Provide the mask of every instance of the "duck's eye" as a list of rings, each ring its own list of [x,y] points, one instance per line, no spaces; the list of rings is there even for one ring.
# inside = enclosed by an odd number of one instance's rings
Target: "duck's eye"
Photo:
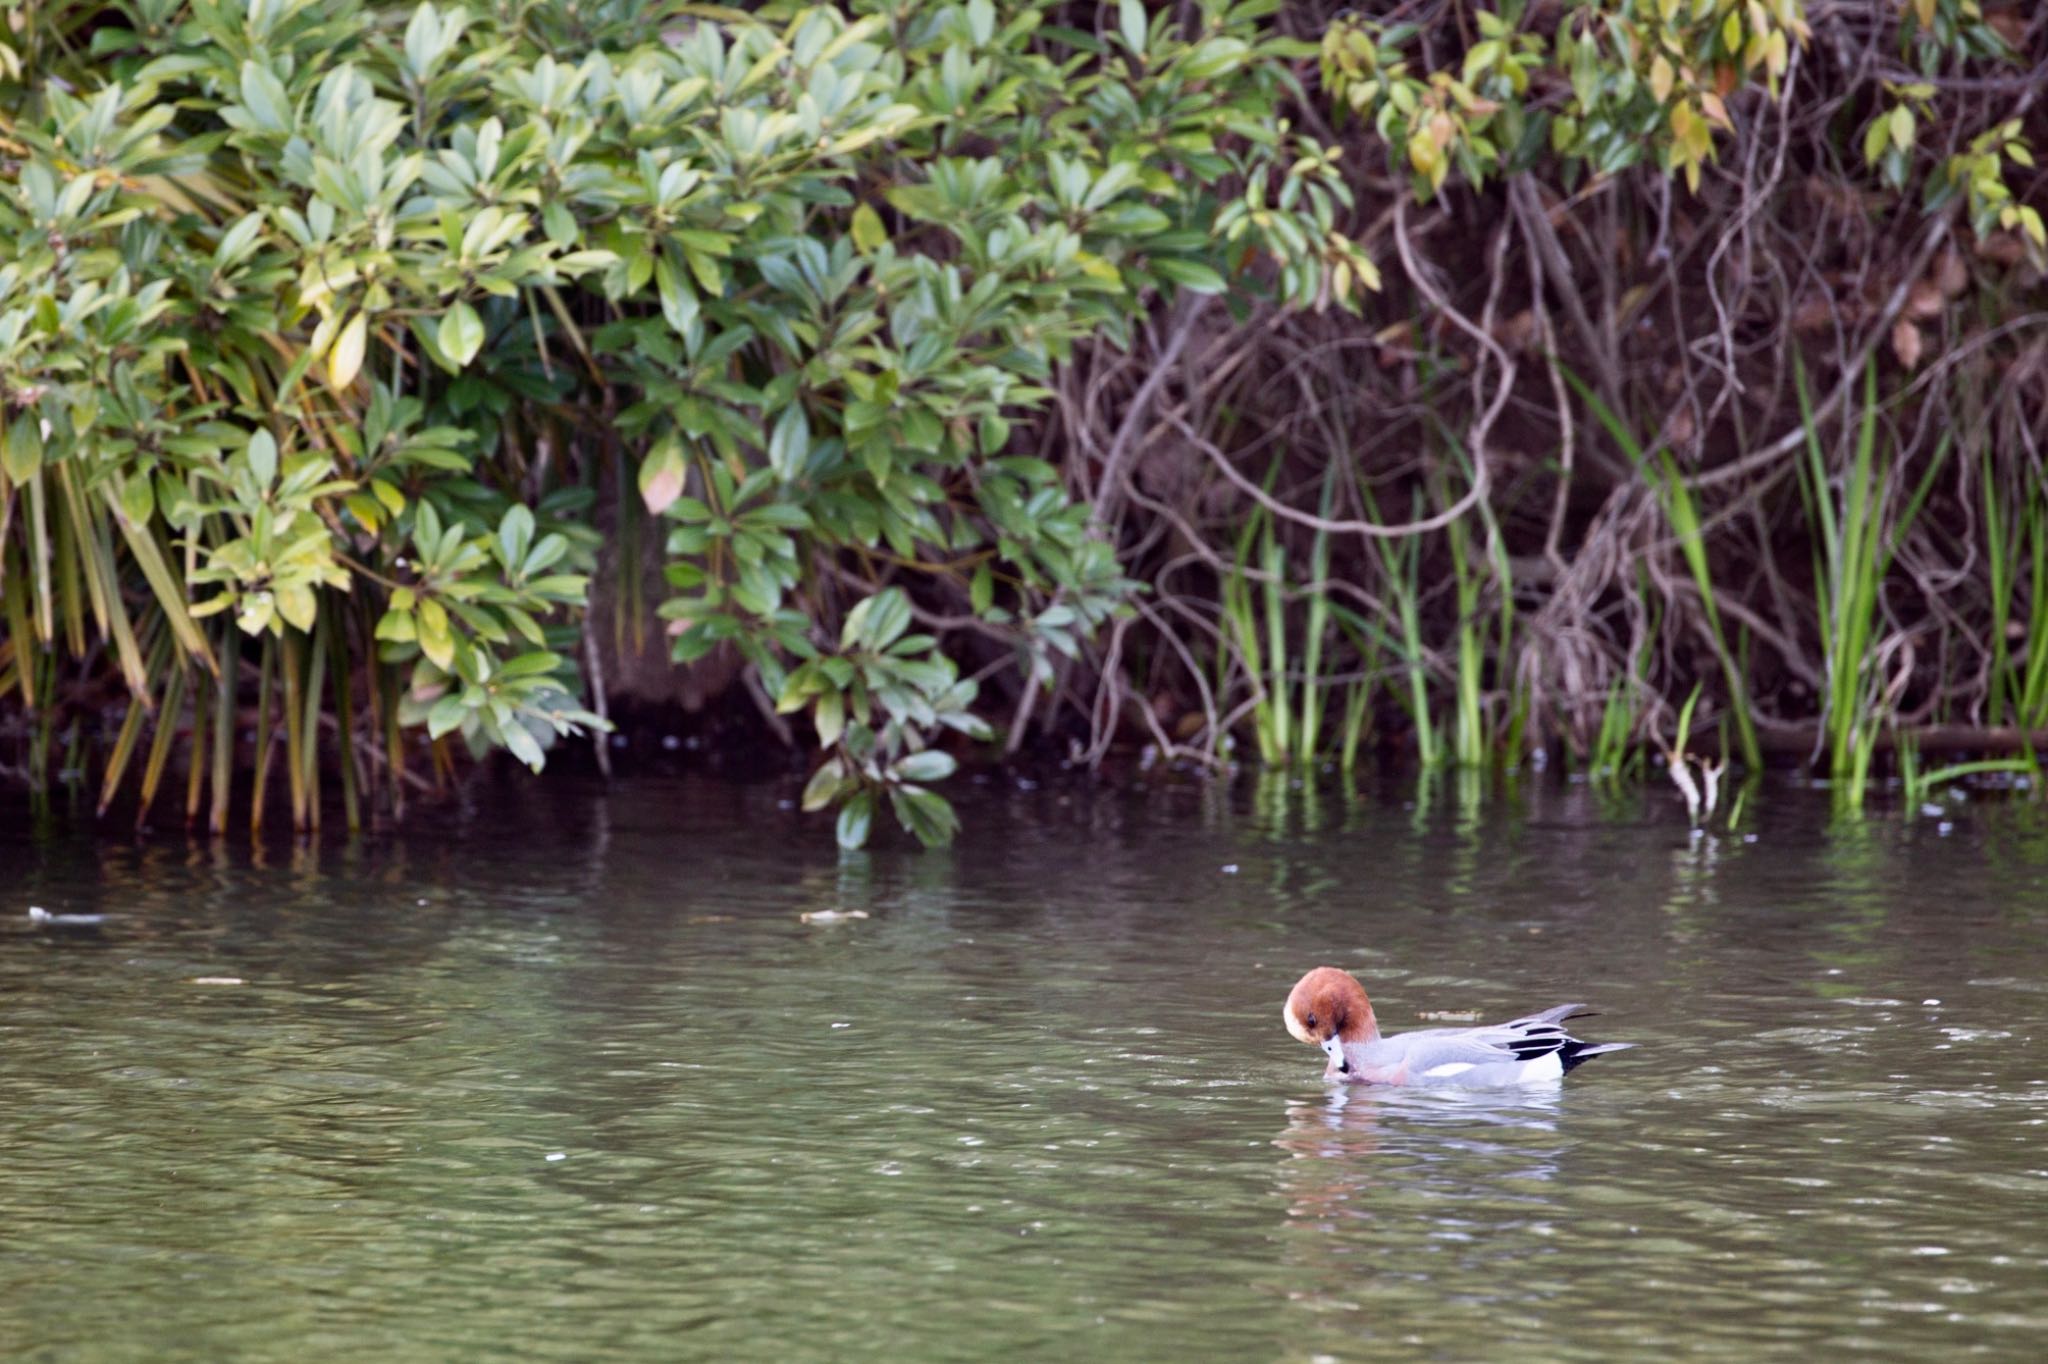
[[[1312,1031],[1317,1025],[1317,1020],[1315,1015],[1312,1013],[1305,1018],[1305,1026]]]

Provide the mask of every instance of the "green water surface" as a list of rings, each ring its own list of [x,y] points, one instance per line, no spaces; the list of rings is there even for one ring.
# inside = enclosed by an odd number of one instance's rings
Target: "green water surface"
[[[2048,815],[2027,803],[1835,825],[1812,794],[1774,790],[1753,802],[1754,834],[1692,838],[1661,796],[1619,810],[1559,784],[1475,802],[1394,785],[1351,800],[1282,789],[1025,785],[1001,778],[960,787],[965,836],[946,854],[893,845],[842,859],[781,785],[485,783],[392,837],[258,849],[5,825],[0,868],[0,1354],[28,1360],[1476,1360],[2041,1358],[2048,1331]],[[1579,998],[1600,1009],[1581,1034],[1643,1044],[1529,1094],[1334,1092],[1279,1018],[1292,979],[1324,961],[1356,971],[1391,1031],[1443,1010],[1494,1017]],[[31,930],[27,905],[116,915],[97,935]],[[828,908],[872,917],[819,927],[798,916]]]

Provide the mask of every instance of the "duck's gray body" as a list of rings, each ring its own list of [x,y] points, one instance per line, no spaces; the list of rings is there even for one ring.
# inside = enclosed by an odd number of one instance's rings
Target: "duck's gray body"
[[[1585,1012],[1585,1005],[1571,1002],[1501,1024],[1467,1028],[1426,1029],[1357,1042],[1330,1042],[1324,1047],[1331,1060],[1324,1078],[1337,1081],[1427,1087],[1496,1087],[1554,1082],[1590,1056],[1631,1047],[1631,1043],[1589,1044],[1570,1035],[1564,1021]]]

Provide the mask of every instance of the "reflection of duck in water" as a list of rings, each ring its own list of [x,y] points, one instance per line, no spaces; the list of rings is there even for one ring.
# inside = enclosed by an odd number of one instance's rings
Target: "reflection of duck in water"
[[[1420,1030],[1383,1038],[1365,991],[1350,974],[1333,967],[1319,967],[1306,974],[1291,991],[1282,1013],[1288,1031],[1299,1040],[1319,1046],[1329,1058],[1324,1079],[1387,1085],[1473,1088],[1553,1082],[1591,1056],[1630,1047],[1629,1043],[1589,1044],[1571,1036],[1564,1026],[1567,1019],[1585,1014],[1584,1004],[1564,1004],[1502,1024],[1469,1028]]]
[[[1362,1247],[1362,1224],[1384,1216],[1435,1224],[1425,1239],[1464,1244],[1475,1218],[1500,1215],[1504,1208],[1547,1209],[1552,1195],[1537,1191],[1559,1176],[1564,1150],[1557,1123],[1563,1098],[1558,1087],[1487,1090],[1361,1088],[1347,1086],[1329,1090],[1319,1102],[1289,1102],[1285,1127],[1273,1144],[1287,1155],[1274,1170],[1275,1190],[1284,1203],[1286,1227],[1311,1237],[1307,1261],[1323,1268],[1347,1264],[1340,1252]],[[1351,1268],[1319,1289],[1296,1292],[1297,1297],[1338,1300],[1357,1292]]]

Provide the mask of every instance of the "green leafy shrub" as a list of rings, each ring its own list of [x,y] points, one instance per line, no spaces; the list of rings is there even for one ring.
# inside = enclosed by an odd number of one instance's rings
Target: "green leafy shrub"
[[[679,661],[735,649],[782,710],[808,712],[826,755],[807,804],[842,803],[841,842],[859,844],[879,798],[927,843],[951,836],[937,734],[989,735],[936,621],[961,615],[1041,681],[1132,589],[1053,467],[1012,449],[1015,424],[1045,402],[1050,371],[1083,338],[1121,339],[1156,295],[1266,291],[1307,306],[1374,284],[1374,264],[1336,229],[1351,200],[1331,150],[1278,132],[1294,59],[1313,52],[1261,29],[1271,3],[1209,3],[1155,14],[1124,0],[1100,32],[1058,26],[1051,8],[919,3],[760,7],[541,1],[400,6],[353,0],[130,0],[43,10],[1,55],[11,171],[0,191],[0,599],[6,624],[0,674],[51,737],[57,677],[117,669],[130,709],[106,784],[114,792],[146,719],[159,734],[139,784],[146,811],[188,704],[194,750],[187,813],[226,821],[238,700],[253,680],[265,726],[280,687],[296,822],[317,820],[320,726],[337,725],[350,821],[365,790],[403,800],[406,730],[509,750],[536,769],[556,737],[594,724],[575,662],[598,541],[591,511],[604,485],[631,487],[667,524],[667,618]],[[260,742],[254,819],[270,757]]]

